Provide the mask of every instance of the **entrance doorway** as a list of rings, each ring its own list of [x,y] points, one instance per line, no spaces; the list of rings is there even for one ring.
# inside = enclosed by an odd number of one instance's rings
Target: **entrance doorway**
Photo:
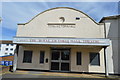
[[[51,55],[51,70],[58,71],[69,71],[70,61],[70,50],[64,50],[66,49],[62,50],[52,50]]]

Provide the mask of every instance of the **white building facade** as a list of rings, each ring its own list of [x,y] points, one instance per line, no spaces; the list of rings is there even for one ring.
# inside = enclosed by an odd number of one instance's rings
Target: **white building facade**
[[[59,8],[55,8],[47,10],[39,14],[29,21],[30,22],[18,24],[18,28],[17,30],[16,37],[14,37],[13,43],[17,44],[18,45],[16,54],[17,56],[17,63],[15,67],[19,69],[26,69],[45,70],[52,71],[79,72],[100,73],[104,73],[119,74],[118,61],[116,65],[113,64],[113,60],[111,57],[113,53],[109,52],[114,48],[111,48],[112,43],[111,42],[112,39],[107,37],[107,29],[106,24],[100,22],[100,23],[95,22],[95,21],[86,14],[78,10],[72,8],[64,7],[57,7]],[[117,56],[118,52],[117,51],[115,59],[119,60]],[[114,67],[114,71],[112,66],[116,66],[116,70]],[[115,46],[116,51],[118,47]]]
[[[0,48],[0,56],[2,57],[3,56],[14,55],[14,52],[16,48],[16,44],[13,44],[12,41],[1,40],[0,43],[1,41]]]

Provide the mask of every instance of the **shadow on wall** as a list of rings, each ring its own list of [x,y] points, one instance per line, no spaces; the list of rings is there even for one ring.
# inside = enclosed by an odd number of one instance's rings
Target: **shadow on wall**
[[[108,21],[111,23],[107,23],[110,25],[106,27],[110,27],[108,29],[107,39],[108,37],[112,42],[111,41],[112,45],[112,49],[111,47],[112,51],[111,53],[112,55],[113,64],[114,74],[119,74],[120,74],[120,72],[119,69],[120,71],[119,66],[120,66],[119,63],[119,59],[118,59],[120,56],[120,54],[118,54],[118,49],[119,51],[118,44],[119,46],[118,39],[118,20],[116,19]],[[118,72],[119,72],[119,73],[118,73]]]
[[[118,38],[119,36],[118,41],[118,50],[119,48],[118,53],[118,62],[119,66],[118,64],[119,68],[118,70],[120,75],[120,17],[118,20]],[[120,2],[119,3],[120,5]],[[120,8],[120,7],[119,6],[119,8]]]

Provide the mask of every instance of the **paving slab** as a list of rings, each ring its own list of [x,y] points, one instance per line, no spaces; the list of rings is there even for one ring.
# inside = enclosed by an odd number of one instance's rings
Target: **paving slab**
[[[2,75],[2,78],[6,79],[4,78],[8,79],[6,78],[27,78],[25,79],[30,78],[49,78],[47,79],[56,78],[66,78],[66,79],[70,78],[70,79],[72,78],[83,79],[81,80],[86,79],[86,80],[93,79],[98,79],[105,80],[103,79],[108,80],[120,80],[120,76],[110,75],[110,76],[106,78],[105,75],[101,74],[86,74],[72,73],[67,73],[53,72],[48,72],[34,71],[26,71],[18,70],[15,72],[9,72]]]

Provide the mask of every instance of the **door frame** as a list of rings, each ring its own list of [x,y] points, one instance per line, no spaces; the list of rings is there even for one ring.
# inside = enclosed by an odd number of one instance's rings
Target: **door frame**
[[[64,48],[60,47],[62,48],[51,48],[50,51],[50,71],[61,72],[70,72],[71,70],[71,48]],[[52,50],[56,50],[60,51],[60,57],[61,59],[61,54],[62,50],[64,51],[65,50],[69,50],[69,61],[65,61],[61,62],[61,60],[59,62],[60,66],[59,64],[59,70],[51,70],[52,57]],[[62,71],[61,68],[61,63],[64,63],[64,62],[69,63],[69,71]]]

